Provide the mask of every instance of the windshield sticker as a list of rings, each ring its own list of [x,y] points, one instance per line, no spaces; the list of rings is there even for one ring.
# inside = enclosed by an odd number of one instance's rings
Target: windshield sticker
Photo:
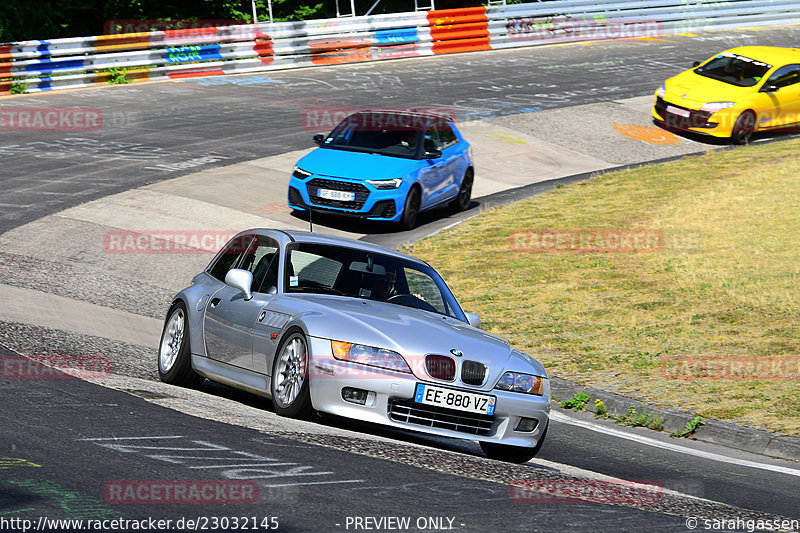
[[[753,65],[766,67],[771,69],[771,65],[763,62],[751,59],[747,57],[727,52],[724,52],[720,57],[724,56],[725,57],[729,57],[737,59],[737,60],[753,64]]]
[[[290,288],[291,287],[297,287],[299,284],[298,276],[290,276],[289,281]]]

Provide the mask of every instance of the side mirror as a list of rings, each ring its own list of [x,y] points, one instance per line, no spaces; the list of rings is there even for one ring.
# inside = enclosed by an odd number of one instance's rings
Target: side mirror
[[[469,312],[465,312],[466,317],[470,325],[476,328],[480,328],[481,321],[478,315],[474,313]]]
[[[323,134],[316,134],[313,136],[313,140],[317,145],[321,145],[323,144],[325,139],[325,135]]]
[[[700,62],[698,61],[694,61],[692,64],[692,68],[698,67],[700,64]]]
[[[225,276],[225,284],[239,290],[243,293],[245,300],[250,300],[252,297],[251,289],[253,277],[251,272],[241,269],[230,269]]]
[[[769,93],[776,92],[780,89],[776,85],[768,84],[764,85],[760,91],[760,92]]]
[[[423,159],[437,159],[441,157],[442,157],[442,152],[438,150],[428,150],[430,151],[425,151],[423,155]]]

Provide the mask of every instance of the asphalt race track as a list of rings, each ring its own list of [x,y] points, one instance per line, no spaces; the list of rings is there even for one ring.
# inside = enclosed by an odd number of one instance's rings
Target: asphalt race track
[[[648,120],[652,93],[663,79],[718,51],[742,44],[795,45],[800,38],[800,26],[719,32],[656,39],[568,45],[277,72],[29,95],[0,99],[0,113],[31,108],[91,108],[103,115],[102,128],[95,131],[0,131],[0,355],[103,356],[111,361],[112,375],[101,379],[0,379],[0,531],[23,531],[22,519],[154,519],[185,520],[197,520],[212,530],[232,530],[234,516],[249,529],[291,531],[746,531],[756,520],[800,519],[800,465],[699,442],[674,439],[648,430],[625,428],[557,408],[541,455],[523,466],[486,460],[475,443],[433,438],[325,417],[300,423],[276,416],[269,401],[207,382],[198,391],[175,388],[156,381],[156,348],[164,313],[173,294],[210,260],[210,254],[118,253],[106,238],[110,231],[167,230],[217,233],[256,226],[307,228],[308,222],[285,209],[285,185],[295,159],[312,147],[311,136],[332,126],[326,113],[363,107],[432,108],[450,111],[475,149],[477,168],[473,208],[455,217],[444,209],[426,214],[413,232],[324,218],[314,221],[314,230],[349,235],[394,247],[432,233],[490,208],[605,169],[679,157],[725,147],[663,133]],[[193,481],[256,489],[257,501],[230,501],[219,495],[203,504],[115,501],[113,490],[135,481]],[[524,483],[600,491],[615,479],[650,486],[617,498],[584,501],[542,499]],[[40,531],[66,530],[44,524]]]

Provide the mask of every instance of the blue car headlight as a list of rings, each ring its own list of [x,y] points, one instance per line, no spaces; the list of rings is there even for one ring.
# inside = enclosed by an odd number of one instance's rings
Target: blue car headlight
[[[377,189],[383,190],[388,189],[395,189],[399,187],[402,183],[402,179],[398,178],[393,179],[377,180],[366,180],[367,184],[368,183]]]
[[[528,374],[513,372],[506,372],[500,379],[495,387],[496,389],[535,395],[542,395],[544,390],[544,382],[545,378]]]
[[[335,341],[331,340],[331,344],[333,356],[337,359],[400,372],[411,373],[411,370],[404,358],[398,353],[390,350],[369,346],[340,341]]]
[[[295,166],[293,171],[292,176],[302,180],[306,179],[312,175],[312,173],[304,170],[297,166]]]

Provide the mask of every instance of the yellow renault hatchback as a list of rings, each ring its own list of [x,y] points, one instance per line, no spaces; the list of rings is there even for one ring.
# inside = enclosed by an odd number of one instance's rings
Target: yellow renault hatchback
[[[656,123],[667,130],[692,132],[730,139],[732,143],[741,144],[749,142],[754,132],[784,129],[800,126],[800,49],[762,46],[747,46],[727,50],[688,70],[666,80],[656,92],[652,114]]]

